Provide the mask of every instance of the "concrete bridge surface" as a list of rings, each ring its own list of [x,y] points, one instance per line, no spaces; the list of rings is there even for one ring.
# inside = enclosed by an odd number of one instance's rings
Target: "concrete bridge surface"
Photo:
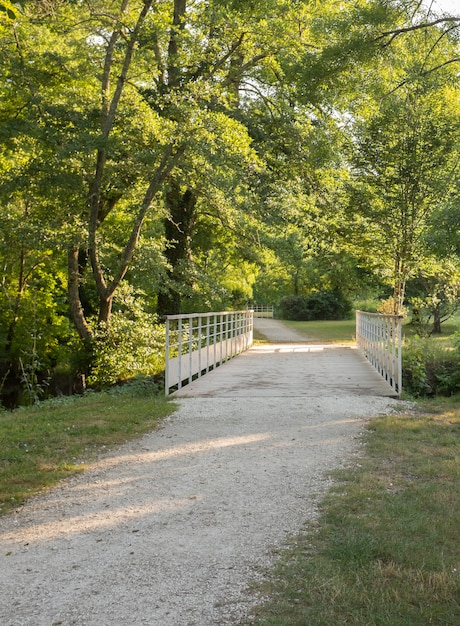
[[[397,395],[391,387],[376,371],[355,346],[335,344],[321,344],[309,341],[308,337],[288,328],[280,321],[268,318],[254,318],[254,328],[262,334],[271,343],[265,344],[256,344],[247,351],[172,394],[173,397],[296,397],[339,396],[347,395],[393,397]]]

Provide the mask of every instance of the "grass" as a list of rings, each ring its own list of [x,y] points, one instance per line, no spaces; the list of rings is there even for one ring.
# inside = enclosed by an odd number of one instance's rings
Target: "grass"
[[[316,524],[294,539],[259,591],[268,600],[259,607],[250,623],[262,626],[332,626],[338,624],[361,626],[397,626],[456,625],[460,623],[460,467],[459,445],[460,423],[460,401],[459,397],[417,405],[417,412],[380,417],[370,422],[364,437],[366,445],[359,460],[349,467],[334,473],[335,483],[322,504],[320,517]]]
[[[352,319],[336,321],[293,321],[281,320],[286,326],[304,334],[308,338],[316,342],[322,342],[350,344],[355,342],[356,326],[356,321],[353,317]],[[442,325],[442,333],[439,335],[433,335],[429,338],[431,342],[442,347],[449,348],[453,345],[452,340],[453,334],[459,330],[460,326],[460,318],[454,318]],[[411,324],[407,322],[403,324],[403,334],[404,338],[409,339],[417,335],[417,331]]]
[[[317,342],[322,342],[351,344],[355,342],[356,321],[354,317],[353,319],[336,321],[291,321],[281,320],[286,326],[304,334],[309,340]]]
[[[83,471],[86,463],[95,458],[102,449],[112,448],[154,429],[162,418],[174,411],[174,404],[163,397],[149,393],[134,386],[119,389],[117,393],[96,393],[44,403],[32,407],[0,412],[0,514],[4,514],[16,508],[28,498],[56,484],[65,477]]]

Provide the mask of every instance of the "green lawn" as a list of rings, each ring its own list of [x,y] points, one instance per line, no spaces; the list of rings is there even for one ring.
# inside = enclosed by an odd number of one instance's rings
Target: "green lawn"
[[[281,320],[285,325],[302,333],[313,341],[321,342],[342,343],[347,344],[355,342],[356,321],[354,317],[353,319],[336,321],[293,321]],[[452,344],[452,335],[460,330],[460,318],[453,318],[442,325],[442,333],[439,335],[433,335],[429,338],[432,342],[448,348]],[[408,339],[413,338],[416,334],[416,330],[407,322],[403,322],[403,336]]]
[[[307,531],[292,539],[291,546],[281,554],[280,562],[268,575],[268,581],[256,589],[266,601],[254,612],[253,618],[245,623],[261,626],[330,626],[346,624],[357,626],[455,626],[460,623],[460,457],[459,453],[460,417],[460,398],[419,405],[418,411],[378,418],[371,421],[364,437],[365,445],[359,459],[354,459],[350,466],[335,473],[335,483],[322,504],[320,518]]]

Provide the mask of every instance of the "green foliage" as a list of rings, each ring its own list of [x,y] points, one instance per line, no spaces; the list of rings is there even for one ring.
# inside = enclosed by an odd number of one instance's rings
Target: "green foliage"
[[[427,255],[415,278],[407,285],[407,293],[410,294],[409,302],[412,308],[412,323],[420,335],[428,336],[434,333],[441,333],[441,325],[455,314],[460,306],[460,273],[458,263],[458,257],[454,254],[439,260],[431,258]]]
[[[416,337],[410,340],[405,339],[403,349],[403,387],[404,391],[417,397],[444,395],[452,395],[460,392],[460,334],[457,338],[455,349],[446,348],[429,339]]]
[[[346,319],[351,313],[351,303],[339,291],[323,291],[321,292],[314,292],[307,296],[287,296],[281,299],[279,306],[279,314],[282,319],[302,321],[321,320],[339,320]]]
[[[94,352],[91,371],[88,382],[91,387],[98,388],[105,388],[120,382],[126,381],[137,377],[154,376],[158,378],[164,370],[165,332],[164,325],[158,322],[156,316],[139,311],[135,316],[121,312],[114,312],[109,329],[106,325],[100,325],[94,336],[93,348]]]
[[[380,304],[380,300],[373,298],[362,299],[356,300],[353,304],[355,310],[373,313],[376,313],[378,308]]]
[[[426,236],[426,241],[427,245],[438,257],[443,258],[451,256],[460,256],[460,213],[458,209],[458,203],[453,197],[445,203],[440,204],[432,214],[430,222],[430,227]]]
[[[13,4],[7,0],[0,0],[0,26],[2,21],[13,20],[18,16],[18,8]]]
[[[54,390],[51,380],[55,369],[60,367],[70,358],[70,346],[73,334],[67,315],[65,299],[64,272],[50,250],[39,248],[50,244],[45,233],[35,242],[33,235],[35,225],[31,221],[20,226],[13,237],[10,229],[5,229],[0,247],[0,261],[4,270],[0,295],[0,393],[1,403],[9,408],[22,404],[28,404],[46,396]]]
[[[445,59],[456,54],[454,47],[434,29],[416,33],[410,38],[399,38],[376,63],[382,63],[382,73],[377,72],[379,87],[369,76],[362,97],[358,99],[353,120],[354,129],[349,141],[352,154],[352,180],[349,186],[350,193],[349,222],[354,225],[354,237],[358,236],[357,245],[360,250],[365,249],[377,273],[393,287],[393,295],[397,312],[404,304],[406,282],[417,273],[427,256],[427,237],[434,223],[433,216],[444,203],[453,203],[453,198],[459,198],[456,182],[458,167],[458,133],[460,125],[460,111],[457,89],[452,89],[454,78]],[[442,72],[426,72],[426,66],[438,62]]]
[[[458,186],[455,174],[458,143],[458,78],[449,59],[454,39],[439,36],[438,28],[380,39],[381,32],[412,21],[391,3],[292,0],[126,3],[43,2],[18,4],[0,0],[0,266],[2,270],[0,301],[0,387],[10,389],[12,402],[60,389],[57,373],[70,389],[73,374],[90,374],[93,343],[95,360],[90,380],[97,386],[161,368],[148,347],[133,352],[134,318],[119,314],[125,284],[137,290],[140,311],[161,310],[160,298],[171,289],[183,310],[239,308],[249,299],[276,302],[284,295],[338,290],[352,299],[380,293],[394,269],[394,252],[413,251],[399,274],[419,268],[426,244],[439,259],[458,251]],[[329,316],[337,306],[316,295],[306,317]],[[142,344],[155,344],[147,323],[138,319]],[[442,286],[441,301],[457,280],[452,272]],[[109,326],[92,338],[94,316]],[[423,221],[428,215],[431,229],[426,234]],[[435,292],[426,285],[422,298]],[[438,63],[440,72],[424,72]],[[74,352],[76,334],[83,340]],[[174,5],[180,14],[174,27]],[[177,213],[170,201],[175,191]]]

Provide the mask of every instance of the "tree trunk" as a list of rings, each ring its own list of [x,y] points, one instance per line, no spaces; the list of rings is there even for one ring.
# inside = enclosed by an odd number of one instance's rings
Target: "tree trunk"
[[[83,308],[81,304],[80,291],[79,251],[79,246],[72,246],[68,251],[68,296],[71,318],[80,337],[85,344],[89,344],[91,340],[91,330],[86,320]]]
[[[441,324],[441,309],[440,305],[436,305],[433,311],[433,319],[432,334],[440,334],[442,333]]]
[[[403,261],[398,254],[395,260],[394,278],[393,295],[393,311],[394,315],[399,315],[403,308],[404,300],[405,296],[406,278],[406,270],[404,261]]]
[[[183,286],[188,282],[188,266],[190,262],[190,243],[196,216],[196,209],[197,197],[195,192],[189,188],[183,191],[177,181],[173,181],[171,188],[166,195],[166,205],[169,211],[169,216],[165,221],[165,230],[166,246],[165,255],[170,267],[168,271],[166,284],[162,288],[158,296],[157,312],[161,316],[169,314],[177,314],[181,312],[181,295]]]
[[[98,323],[106,325],[108,327],[110,323],[112,308],[113,296],[107,297],[100,297],[99,304],[99,310]]]

